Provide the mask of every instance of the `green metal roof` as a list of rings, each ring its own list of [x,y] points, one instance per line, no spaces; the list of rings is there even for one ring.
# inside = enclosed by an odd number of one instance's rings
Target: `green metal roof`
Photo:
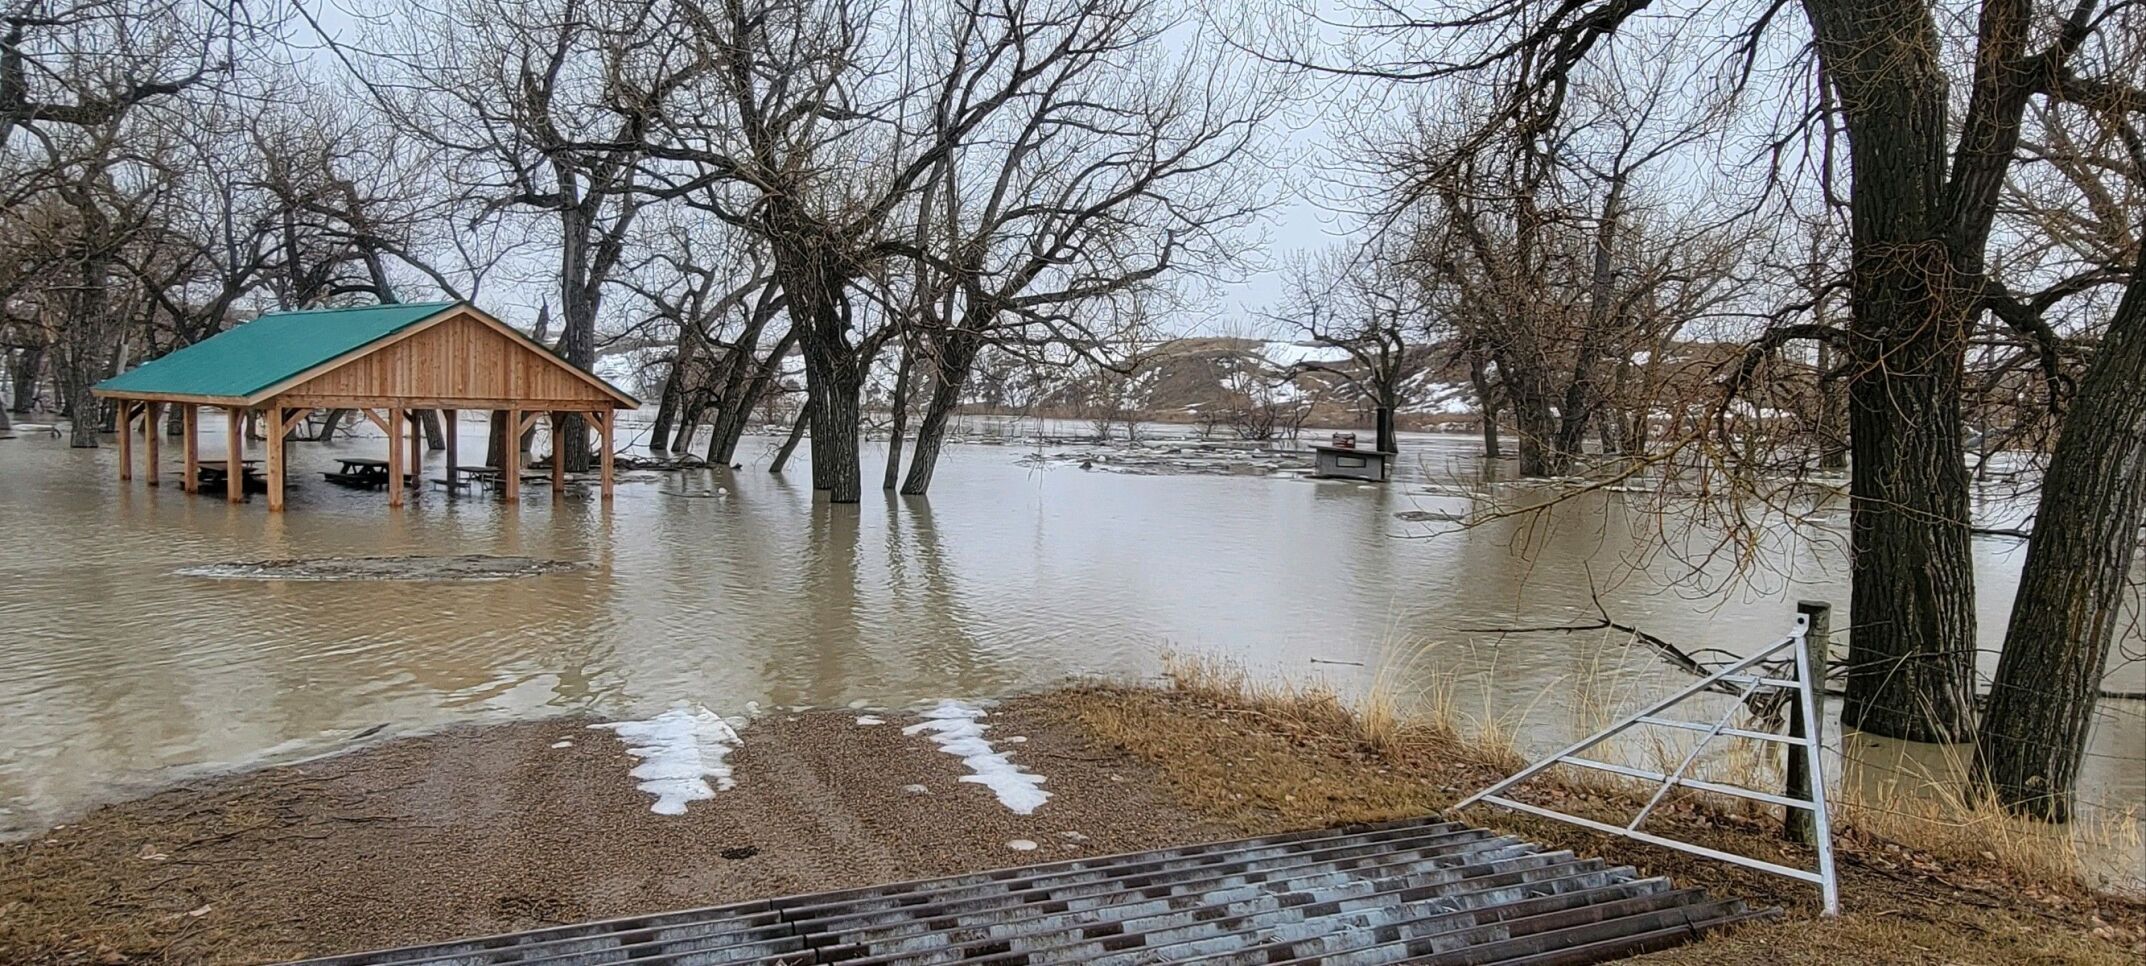
[[[161,357],[96,385],[97,390],[120,394],[163,395],[244,398],[429,319],[458,304],[452,301],[390,304],[352,308],[273,312]]]

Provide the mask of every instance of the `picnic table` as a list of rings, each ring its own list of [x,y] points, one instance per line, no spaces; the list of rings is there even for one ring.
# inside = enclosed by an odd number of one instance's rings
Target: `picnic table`
[[[229,475],[229,460],[201,460],[196,462],[197,484],[204,490],[223,485],[227,482]],[[241,459],[240,465],[242,488],[265,491],[267,482],[259,469],[260,459]]]
[[[504,471],[500,467],[491,465],[480,465],[476,466],[456,466],[455,471],[457,476],[483,485],[498,486],[503,482]],[[524,469],[519,475],[522,482],[543,482],[549,479],[548,474]]]

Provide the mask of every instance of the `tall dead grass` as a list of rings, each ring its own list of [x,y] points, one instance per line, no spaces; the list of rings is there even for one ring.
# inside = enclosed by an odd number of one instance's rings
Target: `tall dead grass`
[[[1440,655],[1438,649],[1469,646],[1420,641],[1389,641],[1360,696],[1350,701],[1328,684],[1254,678],[1240,664],[1201,655],[1174,655],[1165,660],[1171,688],[1202,702],[1248,709],[1296,733],[1344,740],[1397,763],[1433,758],[1476,771],[1504,776],[1530,763],[1520,743],[1520,723],[1547,701],[1569,708],[1574,741],[1659,697],[1625,663],[1653,657],[1608,637],[1589,665],[1529,696],[1505,695],[1499,712],[1486,692],[1472,699],[1463,692],[1461,666],[1495,678],[1497,654]],[[1875,762],[1842,750],[1841,736],[1828,734],[1827,774],[1834,829],[1842,848],[1889,854],[1902,865],[1935,858],[1943,863],[1986,866],[2031,884],[2107,886],[2110,878],[2138,874],[2121,866],[2142,847],[2137,812],[2083,814],[2068,829],[2019,818],[1987,799],[1969,794],[1963,747],[1940,769],[1917,769],[1902,763]],[[1779,790],[1784,782],[1784,747],[1750,739],[1719,738],[1687,765],[1697,733],[1641,726],[1587,752],[1589,757],[1669,773],[1761,790]],[[1589,804],[1619,824],[1655,792],[1656,784],[1590,769],[1553,767],[1524,786]],[[1737,828],[1779,828],[1785,809],[1750,800],[1677,788],[1663,802],[1692,814],[1732,817]],[[1730,705],[1724,696],[1688,713],[1688,719],[1709,723]],[[1739,711],[1731,727],[1774,731],[1778,723],[1754,721]]]

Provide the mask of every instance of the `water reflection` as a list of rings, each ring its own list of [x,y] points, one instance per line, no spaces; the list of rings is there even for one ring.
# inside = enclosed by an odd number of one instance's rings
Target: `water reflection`
[[[1486,471],[1470,438],[1408,437],[1399,485],[1227,476],[1137,476],[1019,466],[1020,446],[952,446],[931,498],[887,496],[844,508],[814,500],[802,465],[782,477],[764,471],[773,441],[748,440],[738,469],[628,474],[609,510],[583,491],[558,500],[533,487],[518,508],[430,491],[407,507],[313,482],[334,456],[375,454],[378,439],[296,447],[289,513],[115,482],[114,454],[24,438],[0,446],[0,663],[0,831],[32,829],[90,803],[185,772],[314,754],[383,722],[398,732],[574,711],[630,717],[688,698],[728,712],[761,705],[885,702],[1002,693],[1079,674],[1152,675],[1168,650],[1216,654],[1276,675],[1323,675],[1345,691],[1382,681],[1409,695],[1444,694],[1473,716],[1509,727],[1531,751],[1559,746],[1612,710],[1684,680],[1647,653],[1600,634],[1498,636],[1490,628],[1592,619],[1597,607],[1686,646],[1747,649],[1782,634],[1797,597],[1847,602],[1839,507],[1819,499],[1809,507],[1820,526],[1751,535],[1763,569],[1736,568],[1705,521],[1661,535],[1659,508],[1644,494],[1606,492],[1476,528],[1397,519],[1399,512],[1468,510]],[[185,565],[261,558],[484,553],[590,561],[592,569],[491,583],[223,581],[172,575]],[[2146,706],[2108,705],[2087,768],[2088,798],[2122,807],[2146,801]],[[1975,543],[1985,646],[1994,647],[2023,556],[2015,540]],[[1504,507],[1548,497],[1524,483],[1494,488]],[[2123,666],[2111,687],[2146,690],[2136,663]]]

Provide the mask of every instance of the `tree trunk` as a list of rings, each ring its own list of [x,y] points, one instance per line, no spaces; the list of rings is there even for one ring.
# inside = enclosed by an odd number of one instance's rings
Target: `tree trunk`
[[[777,452],[769,468],[770,473],[779,474],[783,471],[813,415],[814,403],[808,400],[798,413],[787,437]]]
[[[316,439],[322,442],[330,441],[350,412],[348,409],[329,409],[325,415]]]
[[[913,355],[912,348],[905,340],[891,400],[890,437],[883,481],[883,490],[894,491],[900,478],[904,439],[906,431],[910,376]]]
[[[446,450],[445,434],[448,430],[443,424],[439,410],[417,410],[418,421],[422,428],[426,441],[428,451],[439,452]]]
[[[2010,809],[2059,822],[2069,819],[2080,767],[2146,511],[2146,252],[2142,252],[2132,280],[2067,414],[2041,489],[2034,527],[1978,744],[1976,778]]]
[[[1557,417],[1551,412],[1547,396],[1536,389],[1531,379],[1507,377],[1508,397],[1514,409],[1519,437],[1519,474],[1527,478],[1542,478],[1562,475],[1566,467],[1557,446],[1559,427]]]
[[[909,495],[925,495],[932,481],[951,417],[962,401],[966,385],[982,342],[971,333],[949,332],[940,351],[932,394],[918,428],[914,454],[900,492]]]
[[[13,391],[9,408],[17,412],[28,413],[34,409],[39,384],[43,374],[46,349],[41,345],[34,345],[17,354],[12,364]]]
[[[653,453],[663,453],[668,451],[671,430],[680,405],[680,397],[682,393],[680,372],[684,364],[683,360],[675,358],[666,377],[659,404],[659,408],[653,423],[647,448]]]
[[[1498,422],[1498,412],[1495,408],[1485,409],[1482,415],[1482,433],[1484,444],[1485,460],[1493,462],[1502,459],[1500,432]]]
[[[1852,616],[1843,724],[1880,735],[1918,741],[1960,741],[1972,736],[1975,620],[1967,483],[1958,414],[1968,325],[1979,299],[1979,260],[1965,265],[1957,253],[1947,187],[1948,91],[1930,6],[1920,0],[1805,0],[1824,75],[1838,96],[1850,146],[1852,271],[1848,401],[1853,468],[1851,487]]]
[[[1382,404],[1376,408],[1376,447],[1381,452],[1398,453],[1397,432],[1395,422],[1395,407],[1390,404]]]

